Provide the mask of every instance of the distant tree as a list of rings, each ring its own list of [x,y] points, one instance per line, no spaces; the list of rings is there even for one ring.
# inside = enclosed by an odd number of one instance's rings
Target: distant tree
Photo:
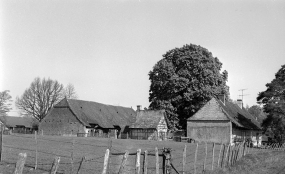
[[[64,89],[63,92],[63,96],[67,98],[68,99],[77,99],[78,97],[78,96],[75,90],[74,85],[69,83]]]
[[[217,96],[224,93],[228,99],[229,92],[229,88],[226,84],[228,76],[227,70],[220,73],[222,65],[218,58],[212,56],[212,53],[203,47],[192,44],[186,45],[181,48],[176,48],[171,50],[164,54],[162,59],[155,64],[152,71],[149,72],[149,78],[151,82],[149,93],[150,109],[165,109],[167,114],[168,120],[172,129],[179,128],[186,129],[186,119],[190,117],[202,107],[206,102],[210,100],[212,96]]]
[[[267,117],[265,113],[264,113],[262,108],[261,107],[257,105],[254,105],[248,108],[248,112],[256,118],[258,122],[262,123],[265,118]]]
[[[41,121],[47,114],[52,107],[58,102],[62,99],[62,95],[63,85],[58,82],[59,81],[49,79],[45,79],[35,78],[28,89],[25,90],[23,95],[21,97],[17,97],[16,100],[16,106],[24,113],[22,114],[32,116],[35,118],[39,121]]]
[[[271,129],[275,136],[277,141],[281,142],[285,142],[285,65],[282,65],[281,67],[275,75],[275,79],[274,79],[269,83],[266,84],[267,89],[264,91],[259,93],[256,101],[260,101],[264,106],[264,112],[268,113],[268,114],[267,118],[263,121],[263,127]]]
[[[9,93],[10,92],[9,90],[5,90],[5,91],[0,92],[0,116],[5,116],[7,115],[7,111],[8,113],[11,109],[11,103],[9,102],[12,102],[11,98],[12,98]]]

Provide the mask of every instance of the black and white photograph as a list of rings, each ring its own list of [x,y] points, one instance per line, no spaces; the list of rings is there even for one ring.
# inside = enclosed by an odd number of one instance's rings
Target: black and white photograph
[[[285,174],[285,1],[278,0],[36,0],[0,0],[0,174],[171,174]]]

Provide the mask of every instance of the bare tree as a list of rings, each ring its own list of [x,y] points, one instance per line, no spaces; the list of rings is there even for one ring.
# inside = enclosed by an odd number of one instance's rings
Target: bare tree
[[[16,106],[22,111],[24,115],[28,115],[32,116],[38,120],[41,121],[47,114],[52,107],[58,102],[62,99],[62,97],[63,85],[58,82],[59,81],[48,79],[42,79],[42,80],[38,77],[34,79],[29,88],[25,90],[23,94],[20,98],[18,96],[16,99]]]
[[[11,109],[11,103],[9,102],[13,101],[10,99],[12,98],[9,93],[10,91],[8,90],[4,90],[6,91],[0,92],[0,116],[5,116],[7,115],[7,111],[8,113]]]
[[[77,99],[78,97],[78,96],[75,90],[74,85],[69,83],[64,89],[63,92],[63,96],[67,98],[68,99]]]

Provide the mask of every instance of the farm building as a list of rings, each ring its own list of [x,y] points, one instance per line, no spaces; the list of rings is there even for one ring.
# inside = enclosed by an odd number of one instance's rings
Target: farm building
[[[134,139],[155,140],[165,140],[168,132],[168,128],[166,116],[164,110],[141,110],[139,105],[138,105],[136,122],[130,126],[129,132],[130,136],[130,138]]]
[[[28,134],[32,133],[37,130],[38,120],[37,122],[34,118],[28,117],[22,117],[6,116],[2,116],[1,118],[0,116],[0,121],[3,126],[4,124],[5,130],[5,132],[10,133],[19,133]]]
[[[113,135],[113,136],[121,131],[121,129],[135,122],[136,112],[131,108],[127,108],[125,107],[108,105],[95,102],[79,100],[69,99],[64,98],[64,99],[54,106],[49,113],[41,122],[39,126],[39,131],[42,131],[43,134],[50,135],[77,135],[82,134],[85,136],[92,136],[109,133]]]
[[[241,104],[237,105],[231,102],[225,100],[224,96],[220,96],[219,99],[213,98],[203,106],[200,110],[187,120],[187,136],[197,141],[213,142],[218,143],[233,143],[238,141],[242,141],[246,140],[251,139],[255,146],[261,146],[261,130],[260,123],[256,121],[256,119],[243,108]]]

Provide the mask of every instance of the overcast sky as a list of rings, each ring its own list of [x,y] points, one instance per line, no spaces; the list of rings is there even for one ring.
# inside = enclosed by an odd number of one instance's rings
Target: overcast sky
[[[0,19],[1,23],[0,34],[0,91],[9,89],[14,101],[17,96],[21,96],[26,88],[28,88],[35,77],[48,78],[56,80],[65,85],[72,83],[75,87],[80,99],[109,104],[135,108],[139,103],[143,108],[148,106],[149,89],[150,83],[148,76],[149,72],[168,50],[192,43],[206,48],[223,63],[223,69],[227,70],[229,74],[230,97],[236,100],[242,92],[238,89],[245,89],[244,103],[250,106],[256,104],[256,98],[258,93],[266,89],[265,84],[270,82],[276,73],[285,62],[285,1],[255,1],[251,0],[237,1],[147,1],[143,0],[137,1],[51,0],[1,0]],[[18,115],[15,108],[9,115]]]

